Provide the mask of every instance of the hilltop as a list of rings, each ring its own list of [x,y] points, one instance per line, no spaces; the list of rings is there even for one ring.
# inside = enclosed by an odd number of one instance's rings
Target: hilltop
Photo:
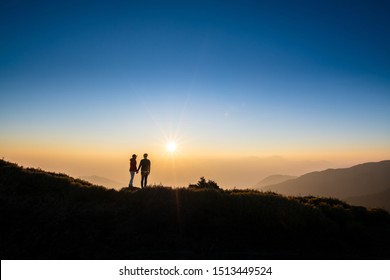
[[[0,191],[1,225],[0,253],[2,259],[210,259],[390,259],[390,215],[385,210],[351,206],[338,199],[310,197],[287,197],[273,193],[248,190],[232,190],[185,188],[175,189],[158,186],[131,192],[125,189],[118,191],[97,186],[90,183],[61,174],[23,167],[4,161],[0,161]]]
[[[109,188],[120,189],[125,184],[120,183],[110,179],[104,177],[93,175],[91,176],[83,176],[79,178],[81,179],[91,183],[92,184],[102,186]]]

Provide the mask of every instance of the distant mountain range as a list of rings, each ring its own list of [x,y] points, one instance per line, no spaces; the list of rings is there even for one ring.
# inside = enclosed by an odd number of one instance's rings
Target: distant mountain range
[[[257,188],[266,191],[273,191],[284,195],[297,196],[302,196],[311,195],[315,196],[336,197],[347,201],[350,203],[371,207],[382,207],[390,211],[390,160],[386,160],[380,162],[360,164],[349,168],[337,169],[330,169],[322,171],[309,173],[294,179],[290,179],[280,183],[266,185],[262,184]],[[281,179],[285,179],[282,177],[275,177]]]
[[[272,175],[265,178],[258,183],[254,186],[256,189],[271,185],[278,184],[286,181],[289,180],[297,178],[297,176],[283,175]]]

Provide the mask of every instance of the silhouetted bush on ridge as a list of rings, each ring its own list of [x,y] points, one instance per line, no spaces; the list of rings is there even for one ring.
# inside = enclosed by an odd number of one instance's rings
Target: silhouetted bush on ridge
[[[202,189],[213,189],[215,190],[220,189],[220,188],[215,181],[211,180],[205,181],[207,180],[203,177],[201,177],[197,184],[191,184],[190,183],[189,188]]]
[[[183,258],[228,259],[232,258],[285,259],[341,259],[388,259],[390,255],[390,214],[383,210],[351,206],[335,198],[301,197],[285,197],[277,194],[250,190],[223,190],[219,188],[169,188],[157,186],[132,192],[109,190],[68,176],[30,168],[26,169],[5,161],[0,161],[0,206],[1,212],[0,225],[2,229],[0,249],[2,259],[140,259]],[[209,183],[201,179],[198,184]]]

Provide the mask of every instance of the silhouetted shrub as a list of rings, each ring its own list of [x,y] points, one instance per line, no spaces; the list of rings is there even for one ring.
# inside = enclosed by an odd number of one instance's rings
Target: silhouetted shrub
[[[215,190],[220,189],[220,188],[215,181],[211,180],[205,181],[207,180],[203,177],[201,177],[197,184],[191,184],[190,183],[189,188],[202,189],[213,189]]]

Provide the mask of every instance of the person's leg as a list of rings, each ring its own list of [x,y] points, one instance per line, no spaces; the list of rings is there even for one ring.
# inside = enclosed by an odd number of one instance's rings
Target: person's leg
[[[132,171],[130,173],[131,179],[130,177],[130,182],[129,187],[132,187],[133,185],[133,181],[135,173],[136,172]]]
[[[146,188],[147,184],[148,173],[145,174],[144,186],[145,186]]]
[[[145,176],[142,172],[141,174],[141,188],[145,187],[144,186]]]

